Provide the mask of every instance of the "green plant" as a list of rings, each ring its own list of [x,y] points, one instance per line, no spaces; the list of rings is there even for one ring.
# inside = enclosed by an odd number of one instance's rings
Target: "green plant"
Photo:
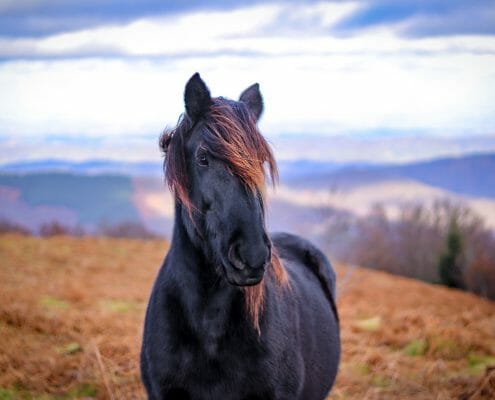
[[[0,388],[0,400],[11,400],[15,399],[15,394],[12,390],[4,388]]]
[[[421,356],[425,354],[427,350],[428,346],[427,340],[423,339],[414,339],[405,346],[403,350],[406,355],[411,356]]]
[[[449,230],[447,236],[447,251],[441,255],[438,266],[441,283],[449,287],[458,288],[463,288],[464,284],[462,274],[462,269],[460,263],[460,256],[463,250],[463,238],[457,222],[455,218],[452,218],[449,226]]]

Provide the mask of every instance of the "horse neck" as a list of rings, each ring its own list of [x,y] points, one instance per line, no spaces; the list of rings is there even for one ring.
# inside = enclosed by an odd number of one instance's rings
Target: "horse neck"
[[[172,242],[166,267],[170,276],[175,282],[172,290],[178,298],[183,308],[183,322],[191,329],[191,333],[195,335],[208,354],[213,355],[218,349],[217,345],[222,338],[232,335],[232,329],[238,329],[243,325],[250,331],[255,331],[248,326],[244,306],[244,298],[240,290],[228,284],[215,270],[215,265],[208,261],[204,252],[190,236],[184,222],[180,207],[176,207],[176,212]]]
[[[191,307],[201,307],[210,302],[217,302],[220,297],[227,307],[229,304],[238,303],[241,295],[241,291],[233,287],[226,282],[223,276],[219,276],[217,269],[202,246],[202,238],[195,237],[191,237],[191,226],[187,229],[186,225],[191,224],[190,220],[185,220],[186,214],[178,203],[176,207],[174,227],[170,253],[172,254],[170,267],[174,269],[174,275],[176,279],[180,280],[180,287],[185,291],[184,296],[191,300]]]

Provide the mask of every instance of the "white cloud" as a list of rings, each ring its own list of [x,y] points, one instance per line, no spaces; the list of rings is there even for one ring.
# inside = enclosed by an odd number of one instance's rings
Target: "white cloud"
[[[53,35],[48,37],[13,39],[0,37],[0,57],[46,57],[118,55],[123,56],[186,56],[197,54],[207,55],[220,53],[251,52],[274,56],[293,54],[302,55],[318,55],[323,53],[342,54],[373,54],[384,53],[407,54],[422,52],[484,52],[495,53],[495,38],[490,36],[457,36],[416,39],[402,39],[394,33],[403,29],[403,25],[366,28],[360,36],[341,37],[331,36],[331,27],[341,19],[356,10],[359,5],[354,2],[338,3],[320,3],[299,6],[278,4],[260,5],[230,11],[200,12],[142,19],[123,25],[107,26]]]
[[[63,57],[84,54],[121,54],[119,59],[85,58],[3,62],[0,66],[0,134],[68,134],[117,135],[159,132],[166,124],[173,125],[182,111],[182,92],[186,81],[196,70],[201,73],[214,94],[235,97],[254,80],[260,82],[265,97],[266,113],[262,123],[263,130],[270,134],[300,132],[335,134],[380,129],[415,130],[447,135],[495,133],[495,39],[491,37],[457,36],[420,39],[401,39],[389,28],[370,29],[358,36],[343,38],[328,35],[329,27],[357,6],[353,3],[321,3],[292,9],[282,5],[254,6],[231,12],[207,12],[165,18],[143,19],[124,26],[103,27],[37,39],[0,40],[0,57],[30,55]],[[294,13],[301,16],[299,21],[315,23],[305,29],[295,26],[294,31],[278,29],[273,25],[282,18],[294,18]]]

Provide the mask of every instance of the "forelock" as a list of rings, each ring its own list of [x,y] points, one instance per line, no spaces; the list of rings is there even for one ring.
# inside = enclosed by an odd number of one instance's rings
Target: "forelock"
[[[258,130],[255,119],[243,102],[238,102],[220,97],[214,99],[211,107],[201,120],[204,125],[202,132],[203,146],[216,158],[224,162],[229,170],[235,175],[239,177],[246,187],[253,191],[264,192],[267,175],[270,176],[273,185],[278,181],[278,174],[275,160],[269,145]],[[191,212],[192,205],[188,195],[189,189],[185,144],[195,124],[188,116],[184,113],[175,128],[164,132],[160,139],[160,147],[165,156],[164,164],[165,176],[169,188],[179,201]]]

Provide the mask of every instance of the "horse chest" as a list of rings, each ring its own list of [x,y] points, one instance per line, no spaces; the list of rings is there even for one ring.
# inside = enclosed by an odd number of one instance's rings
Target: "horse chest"
[[[188,399],[206,400],[221,399],[227,400],[232,399],[240,400],[247,399],[271,399],[273,390],[270,381],[268,371],[263,371],[260,363],[245,354],[240,354],[238,350],[232,346],[217,341],[213,344],[209,343],[202,344],[201,349],[192,352],[188,349],[183,348],[178,350],[181,354],[181,371],[179,379],[172,385],[188,393]]]
[[[195,320],[188,321],[191,330],[190,334],[194,336],[196,345],[194,348],[196,358],[210,359],[214,360],[221,357],[222,349],[222,345],[225,345],[226,339],[225,327],[227,322],[227,317],[224,310],[214,304],[209,304],[197,316]]]
[[[174,324],[169,324],[170,341],[174,343],[175,352],[182,368],[186,369],[191,368],[195,369],[198,364],[202,360],[209,362],[217,361],[225,357],[234,357],[239,349],[236,342],[245,341],[245,337],[238,336],[235,324],[232,320],[232,315],[235,311],[232,304],[226,301],[223,295],[215,295],[207,298],[198,298],[186,303],[177,301],[169,302],[168,307],[169,321],[174,320]]]

